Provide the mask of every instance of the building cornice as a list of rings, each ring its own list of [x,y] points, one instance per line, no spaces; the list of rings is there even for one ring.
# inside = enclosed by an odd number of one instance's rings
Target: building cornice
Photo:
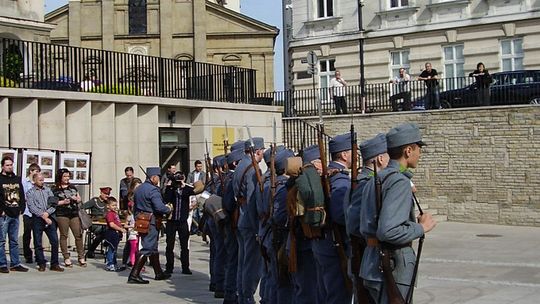
[[[48,23],[30,20],[0,16],[0,25],[26,29],[43,31],[46,32],[50,32],[56,26]]]

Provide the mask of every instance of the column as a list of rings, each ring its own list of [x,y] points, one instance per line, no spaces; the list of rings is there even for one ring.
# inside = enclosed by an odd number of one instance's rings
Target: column
[[[0,147],[9,147],[10,145],[9,132],[9,99],[6,97],[2,97],[4,98],[0,98]]]
[[[137,109],[138,113],[137,114],[138,143],[139,158],[138,162],[144,169],[149,166],[159,166],[159,141],[158,118],[158,106],[154,105],[138,105]],[[136,175],[141,177],[144,179],[144,173],[138,168],[134,168]]]
[[[65,101],[61,100],[41,100],[39,103],[39,149],[45,149],[65,151],[66,149],[66,112]]]
[[[139,141],[137,122],[137,104],[116,104],[115,116],[116,157],[116,184],[111,186],[115,195],[120,192],[118,188],[120,179],[124,178],[124,168],[128,166],[138,167],[139,163],[138,151]]]
[[[38,149],[39,147],[38,111],[38,99],[18,99],[12,101],[11,106],[10,129],[11,145],[12,147]]]
[[[81,12],[81,7],[80,0],[69,0],[68,13],[68,28],[69,46],[81,46],[81,25],[80,21],[81,17],[80,10]]]
[[[114,0],[102,0],[102,49],[112,51],[114,50]]]
[[[91,169],[92,173],[92,193],[97,194],[100,187],[108,186],[112,187],[117,183],[115,171],[115,131],[115,107],[113,103],[92,102],[91,130],[92,134],[92,150],[92,165]]]
[[[193,35],[194,42],[193,44],[194,48],[193,52],[195,61],[202,62],[207,62],[206,37],[206,14],[207,16],[206,7],[206,1],[193,1]]]

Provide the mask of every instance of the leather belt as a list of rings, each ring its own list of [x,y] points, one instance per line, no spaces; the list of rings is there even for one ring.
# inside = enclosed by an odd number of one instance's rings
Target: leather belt
[[[401,249],[407,247],[412,247],[412,242],[407,243],[405,244],[397,245],[386,243],[381,243],[377,238],[372,237],[368,237],[367,240],[367,246],[370,247],[378,247],[382,244],[382,247],[385,249],[392,250],[396,250]]]

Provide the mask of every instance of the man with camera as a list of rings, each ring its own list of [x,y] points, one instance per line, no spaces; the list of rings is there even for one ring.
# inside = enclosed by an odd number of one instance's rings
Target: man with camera
[[[178,234],[180,242],[180,257],[182,268],[182,273],[191,275],[192,273],[189,267],[189,250],[188,245],[189,235],[188,218],[190,210],[190,196],[195,194],[192,186],[185,184],[185,175],[180,171],[168,176],[169,184],[165,186],[164,193],[164,201],[173,205],[172,212],[169,217],[165,228],[166,236],[166,268],[165,273],[170,274],[173,272],[174,264],[174,250],[176,234]]]
[[[165,173],[161,178],[160,185],[162,194],[165,194],[166,187],[171,185],[171,180],[175,174],[176,174],[177,170],[176,166],[174,164],[170,164],[167,166],[167,170]]]

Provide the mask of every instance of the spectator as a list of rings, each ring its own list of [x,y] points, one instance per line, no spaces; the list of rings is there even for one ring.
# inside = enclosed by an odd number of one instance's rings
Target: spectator
[[[89,75],[85,76],[83,80],[80,84],[82,91],[87,92],[92,91],[92,90],[95,86],[96,85],[94,81],[96,77],[92,76],[87,76]]]
[[[82,208],[90,211],[90,215],[93,222],[105,222],[105,216],[108,199],[110,195],[112,188],[108,187],[101,187],[100,190],[100,195],[91,199],[83,204]],[[94,238],[87,250],[86,258],[94,258],[95,254],[95,250],[99,245],[105,238],[106,227],[102,225],[98,224],[92,224],[89,230],[94,236]]]
[[[134,171],[133,167],[127,166],[124,171],[126,177],[120,180],[119,192],[120,190],[119,196],[121,205],[120,208],[122,210],[126,210],[127,208],[127,196],[130,184],[134,176]]]
[[[140,179],[135,177],[132,180],[129,186],[127,197],[128,205],[128,211],[127,215],[128,227],[127,240],[123,252],[122,261],[123,265],[133,266],[135,262],[138,251],[138,244],[139,238],[138,234],[134,229],[134,212],[133,208],[134,204],[134,191],[142,182]],[[129,258],[130,262],[128,265],[128,259]]]
[[[43,232],[45,232],[49,240],[51,247],[51,262],[50,271],[64,272],[63,268],[59,266],[57,225],[54,216],[56,209],[57,200],[49,187],[44,185],[44,178],[42,174],[38,172],[33,177],[34,186],[26,193],[27,199],[27,206],[33,216],[34,246],[38,271],[43,272],[46,268],[46,263],[42,243]]]
[[[164,194],[166,187],[171,185],[171,177],[175,174],[177,170],[175,165],[171,164],[170,163],[167,167],[167,172],[161,178],[160,185],[162,194]]]
[[[195,169],[191,172],[188,174],[186,182],[188,184],[193,184],[197,181],[202,181],[204,184],[205,180],[205,173],[203,170],[203,165],[201,161],[197,159],[194,163],[194,165]]]
[[[25,208],[25,197],[22,182],[20,177],[15,175],[13,171],[13,159],[8,156],[4,156],[1,161],[0,184],[0,273],[8,273],[11,271],[27,272],[28,269],[20,264],[19,255],[18,235],[19,229],[19,216]],[[8,268],[7,259],[5,249],[6,237],[9,241],[10,263],[10,268]]]
[[[426,110],[433,109],[440,109],[439,94],[439,84],[438,79],[439,79],[437,71],[433,69],[431,63],[427,62],[425,65],[425,70],[419,75],[418,80],[424,80],[426,88],[425,108]]]
[[[33,227],[32,220],[33,222],[32,214],[29,209],[27,204],[23,214],[23,253],[25,258],[25,262],[29,264],[33,264],[32,249],[30,248],[30,244],[32,237],[32,233]],[[41,172],[40,166],[35,163],[31,163],[27,170],[27,177],[23,181],[23,186],[25,195],[34,185],[33,178],[37,173]]]
[[[334,101],[336,109],[336,114],[347,114],[347,107],[345,98],[346,96],[346,90],[347,82],[342,78],[339,70],[335,70],[335,77],[331,79],[329,87],[331,91],[332,98]]]
[[[116,255],[119,243],[122,238],[122,233],[126,233],[126,229],[124,229],[120,220],[118,213],[118,204],[117,200],[113,197],[108,197],[107,202],[107,212],[105,216],[107,226],[105,234],[105,239],[108,244],[107,248],[106,259],[106,271],[121,271],[125,270],[125,267],[118,267],[117,264]]]
[[[399,68],[399,76],[397,76],[393,79],[390,80],[390,83],[396,84],[397,93],[390,97],[390,101],[392,105],[392,109],[395,113],[399,109],[397,101],[400,99],[403,99],[402,110],[405,111],[411,111],[411,96],[409,86],[410,76],[404,68]]]
[[[64,265],[67,267],[72,267],[72,263],[70,259],[70,254],[68,250],[67,242],[69,231],[70,229],[75,239],[76,251],[77,249],[79,266],[83,267],[87,266],[84,256],[84,250],[82,238],[82,232],[80,220],[78,214],[81,198],[76,188],[70,183],[71,173],[68,169],[63,168],[58,170],[56,177],[55,185],[52,190],[54,195],[58,200],[58,205],[56,209],[56,214],[57,222],[60,233],[60,245],[64,260]]]
[[[480,105],[489,106],[490,104],[490,86],[492,82],[492,78],[488,71],[482,62],[478,62],[476,70],[469,74],[469,77],[475,77],[477,89],[477,100]]]

